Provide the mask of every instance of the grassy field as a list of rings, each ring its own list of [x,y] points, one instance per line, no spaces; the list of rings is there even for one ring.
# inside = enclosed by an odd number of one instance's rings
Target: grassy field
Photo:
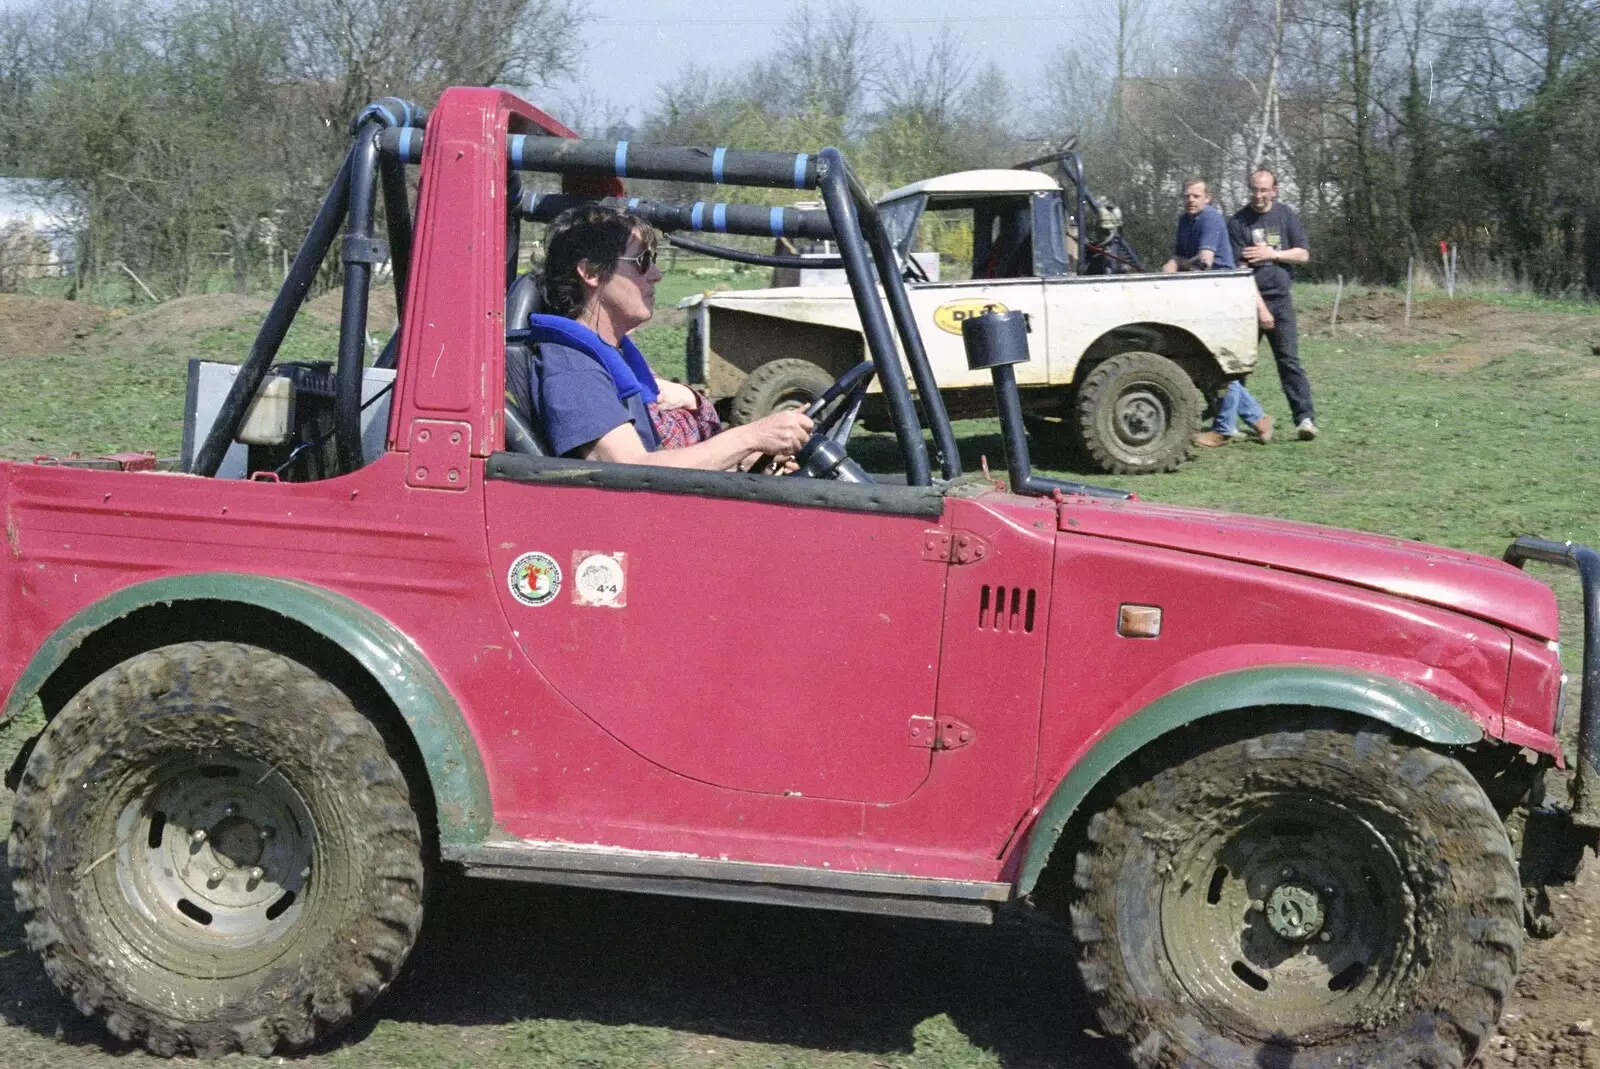
[[[794,1069],[1116,1065],[1115,1055],[1081,1015],[1065,954],[1007,926],[985,930],[756,908],[454,882],[445,883],[427,933],[401,982],[360,1027],[296,1064],[356,1069],[543,1066],[790,1067]],[[1408,329],[1391,293],[1346,293],[1337,336],[1328,330],[1332,292],[1306,287],[1300,295],[1304,356],[1317,401],[1321,439],[1209,450],[1176,474],[1122,481],[1146,499],[1218,507],[1385,532],[1495,554],[1518,534],[1599,542],[1600,317],[1594,308],[1492,294],[1420,300]],[[113,320],[66,354],[0,359],[0,456],[145,448],[170,456],[178,447],[186,361],[192,356],[237,360],[248,346],[254,320],[246,315],[190,330],[132,330]],[[109,1042],[56,994],[25,951],[10,906],[0,904],[0,1069],[156,1064]],[[1001,442],[993,422],[958,424],[965,464],[1004,468]],[[665,314],[639,340],[668,374],[681,367],[683,327]],[[659,290],[663,311],[694,289],[761,282],[754,274],[670,277]],[[334,328],[309,320],[296,329],[294,355],[330,358]],[[1284,427],[1288,414],[1265,349],[1251,387]],[[1552,574],[1565,603],[1569,653],[1578,647],[1575,583]],[[1,768],[23,733],[0,732]],[[9,798],[0,791],[0,829],[9,825]]]

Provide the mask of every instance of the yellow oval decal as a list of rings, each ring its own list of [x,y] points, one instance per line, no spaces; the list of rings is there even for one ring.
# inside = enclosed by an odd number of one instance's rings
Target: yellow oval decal
[[[940,329],[953,334],[961,335],[961,325],[966,319],[981,315],[1005,313],[1009,310],[1004,304],[979,298],[968,298],[949,302],[934,309],[934,323]]]

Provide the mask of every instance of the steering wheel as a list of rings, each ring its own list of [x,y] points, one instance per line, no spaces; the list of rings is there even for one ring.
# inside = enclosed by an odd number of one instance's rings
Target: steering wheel
[[[845,445],[868,388],[878,369],[870,359],[857,364],[841,376],[804,410],[804,414],[815,421],[812,435],[796,454],[797,470],[789,474],[813,478],[830,478],[844,481],[871,482],[870,477],[845,453]],[[749,470],[759,471],[771,465],[774,457],[763,454]]]

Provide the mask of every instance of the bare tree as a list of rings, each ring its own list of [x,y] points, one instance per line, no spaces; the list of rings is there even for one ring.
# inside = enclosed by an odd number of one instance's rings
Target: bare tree
[[[860,115],[867,90],[882,71],[885,49],[878,26],[858,0],[833,0],[824,7],[814,6],[811,0],[801,0],[777,33],[777,46],[763,68],[773,73],[782,92],[782,103],[792,112],[810,111],[838,118]]]
[[[332,91],[325,96],[326,120],[341,125],[370,99],[391,94],[431,97],[445,86],[506,84],[547,86],[576,73],[579,53],[574,44],[588,15],[580,0],[288,0],[294,26],[292,59],[298,78],[327,84]]]
[[[1274,131],[1278,110],[1278,85],[1282,57],[1285,23],[1285,0],[1274,0],[1273,32],[1268,75],[1262,101],[1260,119],[1255,144],[1250,156],[1250,166],[1252,170],[1264,165],[1269,136]]]

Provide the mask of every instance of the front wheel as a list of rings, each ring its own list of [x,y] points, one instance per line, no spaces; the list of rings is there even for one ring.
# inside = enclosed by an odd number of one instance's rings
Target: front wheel
[[[1081,973],[1107,1029],[1126,1038],[1141,1067],[1291,1065],[1304,1068],[1460,1066],[1470,1061],[1495,1024],[1514,983],[1521,938],[1517,869],[1504,828],[1481,787],[1459,762],[1373,726],[1356,727],[1330,716],[1283,711],[1272,726],[1259,723],[1185,738],[1156,756],[1146,779],[1129,779],[1088,822],[1086,847],[1076,860],[1073,926],[1081,948]]]
[[[111,1032],[162,1055],[301,1049],[344,1025],[390,983],[416,939],[421,920],[424,871],[420,835],[405,780],[377,730],[344,693],[298,662],[255,646],[196,642],[157,648],[109,669],[68,702],[39,739],[17,792],[9,850],[17,909],[50,977],[83,1013],[101,1017]]]
[[[1095,365],[1078,385],[1072,422],[1088,460],[1102,472],[1124,475],[1173,471],[1193,453],[1193,437],[1199,426],[1203,405],[1198,389],[1182,368],[1168,358],[1149,352],[1122,352]]]

